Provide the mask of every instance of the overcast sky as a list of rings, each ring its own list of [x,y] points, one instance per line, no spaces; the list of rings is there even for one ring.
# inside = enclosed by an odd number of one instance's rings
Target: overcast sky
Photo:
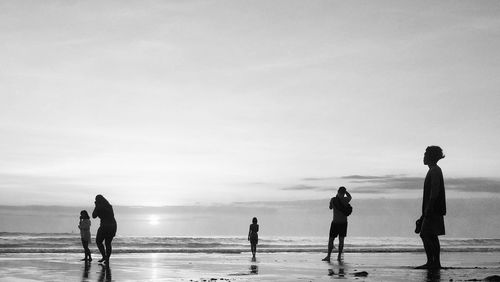
[[[499,196],[500,140],[500,1],[110,1],[0,1],[0,204],[25,204],[64,205],[92,203],[95,194],[101,193],[118,205],[167,205],[275,200],[318,199],[328,196],[341,184],[358,191],[360,197],[416,197],[421,194],[422,181],[427,169],[421,162],[427,145],[441,145],[447,156],[440,164],[449,183],[450,197],[468,197],[471,189],[477,197]]]

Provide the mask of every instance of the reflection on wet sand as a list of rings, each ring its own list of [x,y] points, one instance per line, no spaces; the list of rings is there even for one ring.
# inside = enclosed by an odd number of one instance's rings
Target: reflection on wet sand
[[[334,273],[336,272],[332,269],[328,269],[328,276],[338,276],[338,278],[343,278],[345,277],[345,273],[344,268],[339,268],[338,273]]]
[[[258,274],[258,265],[251,265],[250,268],[250,274]]]
[[[338,278],[345,278],[345,276],[344,263],[341,261],[339,261],[338,267],[338,273],[335,273],[334,269],[330,268],[329,270],[328,268],[328,276],[338,276]],[[330,265],[332,265],[331,262]]]
[[[100,275],[97,281],[100,282],[110,282],[112,278],[111,271],[110,267],[107,265],[101,265],[102,268],[101,269]]]
[[[338,276],[340,277],[344,277],[344,275],[345,277],[344,268],[340,268],[339,271]]]
[[[441,281],[441,273],[440,269],[429,269],[425,272],[426,274],[426,275],[423,280],[424,281],[428,282]]]
[[[90,268],[91,264],[90,262],[86,261],[85,261],[84,265],[84,269],[82,275],[82,282],[88,281]]]

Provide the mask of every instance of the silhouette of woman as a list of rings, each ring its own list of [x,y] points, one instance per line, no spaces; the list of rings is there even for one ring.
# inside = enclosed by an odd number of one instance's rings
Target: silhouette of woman
[[[100,217],[100,226],[97,232],[96,239],[96,243],[99,250],[102,256],[99,262],[104,262],[109,265],[109,260],[112,252],[112,248],[111,243],[113,239],[116,234],[117,228],[117,224],[114,215],[113,209],[110,203],[101,195],[97,195],[95,198],[95,208],[92,214],[93,218]],[[103,245],[103,240],[105,243],[105,248]]]
[[[90,218],[86,210],[82,210],[80,213],[80,219],[78,227],[80,230],[81,239],[82,245],[84,249],[85,255],[84,259],[81,260],[83,261],[92,261],[91,254],[90,250],[88,246],[91,240],[90,225],[91,225]]]
[[[251,250],[254,260],[256,255],[256,250],[258,242],[258,236],[259,226],[257,223],[257,219],[255,216],[252,220],[252,223],[249,228],[248,240],[250,241],[251,246]]]

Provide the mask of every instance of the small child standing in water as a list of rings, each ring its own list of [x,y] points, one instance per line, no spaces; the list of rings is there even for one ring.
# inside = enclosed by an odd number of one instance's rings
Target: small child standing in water
[[[251,250],[254,260],[256,255],[256,250],[258,242],[258,236],[259,226],[257,223],[257,219],[255,216],[252,221],[252,223],[249,228],[248,240],[250,241],[251,246]]]
[[[82,210],[80,213],[80,219],[78,227],[80,229],[81,239],[85,254],[85,258],[81,260],[84,261],[92,261],[91,254],[90,250],[88,246],[91,240],[90,226],[91,226],[90,218],[86,210]]]

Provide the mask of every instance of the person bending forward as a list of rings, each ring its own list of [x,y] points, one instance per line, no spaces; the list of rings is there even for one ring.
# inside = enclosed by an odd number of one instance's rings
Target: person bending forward
[[[92,214],[93,218],[100,217],[100,226],[97,232],[96,239],[96,243],[99,250],[102,256],[99,262],[105,262],[109,265],[109,260],[112,252],[112,248],[111,243],[116,234],[117,228],[117,224],[114,215],[113,209],[110,203],[101,195],[97,195],[95,198],[95,208]],[[103,242],[105,243],[105,247],[103,246]]]

